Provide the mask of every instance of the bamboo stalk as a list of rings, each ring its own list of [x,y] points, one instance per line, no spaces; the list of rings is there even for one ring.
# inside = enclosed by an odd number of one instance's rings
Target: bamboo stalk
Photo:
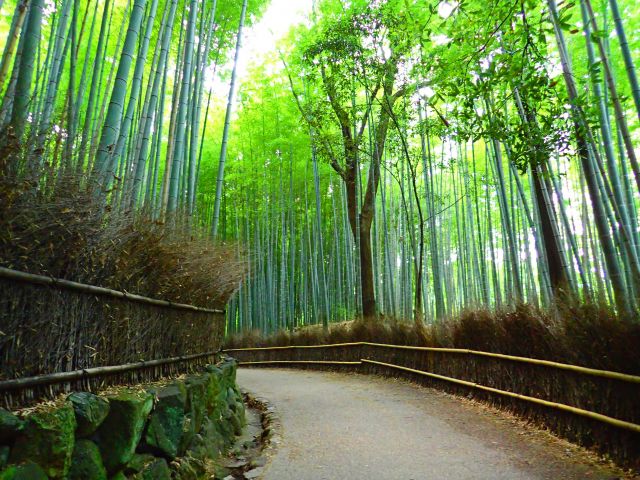
[[[43,285],[61,289],[77,291],[83,293],[110,297],[122,299],[143,304],[151,305],[180,310],[185,310],[210,314],[225,314],[224,310],[214,309],[209,309],[186,304],[176,303],[165,300],[154,299],[122,291],[118,291],[106,288],[84,284],[72,281],[39,275],[18,271],[3,267],[0,267],[0,278],[3,278],[20,282],[38,285]]]
[[[355,361],[351,362],[347,361],[295,361],[275,360],[270,361],[262,361],[242,362],[238,362],[239,365],[248,365],[271,364],[311,364],[334,365],[361,365],[363,361]]]

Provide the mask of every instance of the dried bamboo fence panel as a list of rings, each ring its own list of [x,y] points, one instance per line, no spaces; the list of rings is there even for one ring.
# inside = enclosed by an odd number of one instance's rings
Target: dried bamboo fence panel
[[[572,441],[610,455],[623,465],[640,469],[640,377],[548,361],[465,349],[417,347],[360,342],[343,343],[343,344],[232,349],[224,351],[237,359],[240,365],[324,369],[376,374],[386,376],[400,376],[425,385],[486,401],[543,425]]]
[[[15,279],[0,272],[0,381],[107,366],[114,366],[152,360],[196,356],[185,361],[151,366],[104,376],[77,379],[72,382],[33,387],[3,393],[4,405],[21,406],[79,387],[94,389],[108,385],[155,380],[164,376],[182,373],[210,362],[211,358],[195,355],[219,350],[224,329],[224,312],[160,301],[78,284],[70,286],[61,281],[45,282],[48,277]]]

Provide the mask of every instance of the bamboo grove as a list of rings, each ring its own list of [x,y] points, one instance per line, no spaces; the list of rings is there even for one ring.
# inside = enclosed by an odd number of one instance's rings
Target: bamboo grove
[[[465,308],[506,306],[526,302],[547,308],[559,301],[603,301],[636,319],[639,295],[638,180],[638,91],[634,56],[639,40],[633,27],[640,13],[632,2],[582,0],[575,3],[497,1],[493,2],[318,2],[307,24],[292,30],[268,59],[255,65],[250,81],[241,89],[241,104],[225,200],[235,207],[227,212],[226,235],[243,239],[254,253],[252,278],[230,305],[231,330],[256,328],[269,332],[309,324],[349,320],[362,315],[430,322],[447,320]]]
[[[0,72],[3,167],[20,173],[39,191],[55,191],[63,176],[73,174],[85,181],[109,212],[137,211],[158,222],[176,222],[224,241],[233,240],[250,255],[249,275],[227,307],[228,332],[258,329],[267,332],[365,317],[440,322],[469,307],[497,307],[525,302],[547,308],[564,301],[606,302],[624,316],[636,319],[640,303],[640,168],[639,163],[640,89],[637,78],[640,11],[631,0],[492,0],[434,1],[420,0],[322,0],[310,3],[308,21],[279,33],[279,44],[263,58],[255,58],[246,79],[238,79],[235,66],[241,51],[243,30],[258,21],[268,2],[215,0],[0,0]],[[216,77],[227,84],[223,94],[213,87]]]
[[[231,52],[239,50],[243,25],[250,25],[263,8],[264,2],[249,0],[239,3],[230,1],[168,0],[10,0],[0,3],[3,22],[0,85],[3,93],[0,120],[3,127],[3,143],[9,168],[20,171],[39,189],[53,189],[64,175],[80,175],[92,184],[106,205],[115,210],[146,209],[156,217],[193,215],[211,93],[211,80],[225,65]]]

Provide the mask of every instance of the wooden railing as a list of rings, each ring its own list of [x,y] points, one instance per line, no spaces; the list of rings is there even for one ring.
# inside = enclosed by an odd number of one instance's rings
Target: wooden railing
[[[423,347],[374,343],[370,342],[351,342],[345,343],[322,345],[307,345],[243,348],[223,350],[225,353],[236,356],[240,366],[342,366],[353,367],[374,366],[396,371],[408,373],[446,382],[496,395],[507,397],[589,418],[619,428],[640,434],[640,424],[558,402],[480,384],[474,381],[466,380],[393,363],[378,361],[370,355],[363,355],[362,347],[378,349],[480,357],[506,362],[513,362],[562,371],[636,385],[640,384],[640,376],[579,366],[552,361],[466,349],[452,348]],[[304,353],[323,350],[334,352],[339,349],[345,358],[329,358],[331,354],[325,355],[322,360],[282,359],[255,359],[253,354],[278,353],[294,353],[298,357]],[[354,350],[355,357],[344,352]]]
[[[97,286],[89,285],[77,282],[19,271],[3,267],[0,267],[0,278],[35,285],[41,285],[93,295],[103,296],[149,305],[166,308],[211,314],[225,314],[224,310],[204,308],[186,304],[171,302],[171,301],[155,299],[123,291],[119,291]]]

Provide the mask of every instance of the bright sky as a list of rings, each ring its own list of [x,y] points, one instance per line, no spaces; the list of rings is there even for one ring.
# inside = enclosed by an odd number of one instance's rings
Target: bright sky
[[[307,20],[311,13],[313,0],[271,0],[265,12],[260,21],[243,31],[242,47],[238,67],[238,87],[247,78],[249,66],[253,63],[259,63],[260,59],[275,49],[277,41],[287,34],[291,27]],[[226,97],[228,93],[228,84],[216,78],[214,82],[214,93]],[[230,70],[233,65],[233,54],[226,68]]]
[[[246,77],[247,69],[251,62],[258,60],[267,53],[274,50],[279,39],[286,35],[292,26],[306,21],[311,14],[312,0],[271,0],[261,20],[251,28],[246,30],[244,35],[239,68],[240,80]]]

